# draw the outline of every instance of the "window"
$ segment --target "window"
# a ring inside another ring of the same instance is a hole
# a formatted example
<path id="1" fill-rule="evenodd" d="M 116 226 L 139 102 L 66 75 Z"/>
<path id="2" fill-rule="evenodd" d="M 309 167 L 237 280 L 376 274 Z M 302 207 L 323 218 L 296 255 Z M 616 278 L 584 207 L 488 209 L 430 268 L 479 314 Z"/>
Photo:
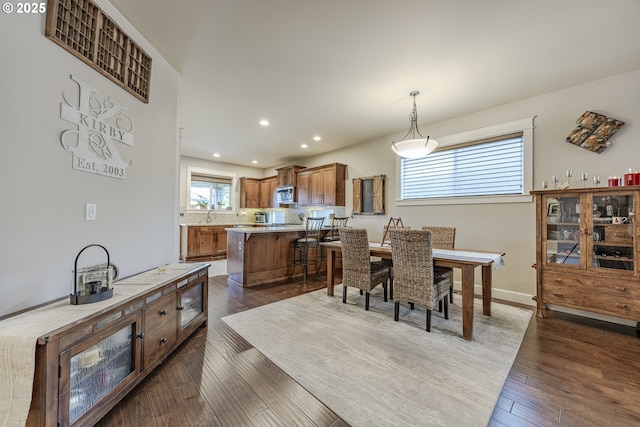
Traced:
<path id="1" fill-rule="evenodd" d="M 424 158 L 399 160 L 399 205 L 424 204 L 480 203 L 530 201 L 529 191 L 531 187 L 532 163 L 532 132 L 533 118 L 441 138 L 439 149 Z M 527 128 L 522 126 L 531 123 Z"/>
<path id="2" fill-rule="evenodd" d="M 237 179 L 235 174 L 220 170 L 220 171 L 211 169 L 189 166 L 187 167 L 186 184 L 184 193 L 185 204 L 187 209 L 211 209 L 231 211 L 236 204 L 235 197 L 235 187 Z"/>

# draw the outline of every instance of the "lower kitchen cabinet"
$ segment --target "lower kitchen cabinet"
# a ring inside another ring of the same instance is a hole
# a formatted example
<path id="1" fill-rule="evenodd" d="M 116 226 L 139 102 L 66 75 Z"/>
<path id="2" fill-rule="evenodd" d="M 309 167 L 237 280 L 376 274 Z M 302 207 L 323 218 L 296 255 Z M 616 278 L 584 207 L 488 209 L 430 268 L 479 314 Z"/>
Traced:
<path id="1" fill-rule="evenodd" d="M 186 239 L 181 238 L 182 244 L 186 244 L 186 253 L 182 258 L 187 261 L 204 260 L 210 260 L 216 258 L 225 258 L 227 250 L 226 238 L 226 228 L 231 227 L 226 225 L 196 225 L 192 226 L 186 226 Z M 180 232 L 184 233 L 184 229 Z"/>
<path id="2" fill-rule="evenodd" d="M 193 269 L 184 268 L 185 264 L 177 264 L 182 267 L 176 275 L 165 283 L 149 286 L 149 290 L 135 294 L 116 304 L 56 330 L 40 338 L 36 347 L 36 361 L 32 401 L 26 426 L 82 426 L 93 425 L 98 421 L 199 327 L 207 325 L 208 264 L 195 264 Z M 120 285 L 126 293 L 127 284 L 119 285 L 115 283 L 116 293 Z"/>

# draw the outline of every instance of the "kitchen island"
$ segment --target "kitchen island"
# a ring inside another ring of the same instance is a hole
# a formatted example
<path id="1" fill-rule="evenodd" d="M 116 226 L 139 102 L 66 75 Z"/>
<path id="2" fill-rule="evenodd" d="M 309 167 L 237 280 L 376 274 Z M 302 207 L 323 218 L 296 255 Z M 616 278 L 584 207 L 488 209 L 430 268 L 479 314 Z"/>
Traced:
<path id="1" fill-rule="evenodd" d="M 288 225 L 286 226 L 258 227 L 243 227 L 227 228 L 227 263 L 228 281 L 246 287 L 250 287 L 287 279 L 292 274 L 293 241 L 304 236 L 304 229 L 302 225 L 296 226 Z M 303 272 L 301 266 L 296 267 L 293 277 L 301 276 Z M 315 274 L 315 266 L 311 265 L 308 274 Z M 315 257 L 315 250 L 310 248 L 309 257 Z"/>

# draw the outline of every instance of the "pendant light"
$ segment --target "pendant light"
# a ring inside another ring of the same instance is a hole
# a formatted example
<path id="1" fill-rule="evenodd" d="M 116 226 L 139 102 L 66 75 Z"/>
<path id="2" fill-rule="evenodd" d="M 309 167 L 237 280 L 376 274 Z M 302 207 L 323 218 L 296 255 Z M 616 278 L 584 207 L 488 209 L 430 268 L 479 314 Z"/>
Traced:
<path id="1" fill-rule="evenodd" d="M 408 132 L 400 141 L 392 142 L 391 147 L 394 152 L 399 156 L 405 158 L 416 158 L 423 157 L 435 150 L 439 143 L 428 136 L 426 138 L 419 132 L 417 124 L 417 111 L 415 97 L 420 93 L 417 91 L 412 91 L 409 95 L 413 97 L 413 109 L 410 115 L 410 127 Z"/>

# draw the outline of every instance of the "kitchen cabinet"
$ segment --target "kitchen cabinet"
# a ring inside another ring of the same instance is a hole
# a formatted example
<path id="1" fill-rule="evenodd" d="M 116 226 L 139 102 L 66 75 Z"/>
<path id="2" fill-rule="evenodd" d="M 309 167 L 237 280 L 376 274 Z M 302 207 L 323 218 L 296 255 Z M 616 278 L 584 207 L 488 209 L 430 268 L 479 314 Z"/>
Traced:
<path id="1" fill-rule="evenodd" d="M 38 338 L 36 347 L 35 368 L 32 400 L 26 426 L 82 426 L 95 424 L 177 348 L 186 339 L 198 328 L 207 324 L 208 264 L 175 264 L 166 267 L 167 280 L 156 279 L 146 287 L 147 273 L 127 279 L 131 284 L 113 284 L 121 300 L 107 306 L 102 305 L 92 313 L 87 314 Z M 67 307 L 54 302 L 49 309 L 54 316 L 60 316 L 56 310 L 64 311 Z"/>
<path id="2" fill-rule="evenodd" d="M 536 261 L 537 279 L 537 315 L 543 318 L 549 304 L 638 321 L 640 317 L 640 266 L 638 262 L 640 251 L 638 240 L 639 227 L 634 217 L 640 202 L 640 186 L 533 191 L 536 198 L 536 225 L 537 247 Z"/>
<path id="3" fill-rule="evenodd" d="M 336 163 L 313 168 L 309 168 L 299 171 L 297 175 L 298 206 L 345 206 L 345 193 L 346 165 L 337 163 Z"/>
<path id="4" fill-rule="evenodd" d="M 187 226 L 187 237 L 186 244 L 187 248 L 186 257 L 186 261 L 218 258 L 224 258 L 227 250 L 226 245 L 226 228 L 230 226 L 222 225 L 211 226 L 199 225 Z"/>
<path id="5" fill-rule="evenodd" d="M 240 178 L 240 208 L 260 208 L 260 179 L 250 178 Z"/>
<path id="6" fill-rule="evenodd" d="M 256 178 L 240 178 L 240 208 L 265 208 L 278 207 L 275 198 L 278 184 L 277 176 L 269 177 L 260 179 Z"/>
<path id="7" fill-rule="evenodd" d="M 278 185 L 278 179 L 276 175 L 272 177 L 264 178 L 260 182 L 259 208 L 270 208 L 277 207 L 276 196 L 276 189 Z"/>
<path id="8" fill-rule="evenodd" d="M 277 175 L 278 186 L 297 186 L 296 176 L 296 172 L 306 167 L 295 165 L 291 165 L 284 167 L 276 169 Z"/>

